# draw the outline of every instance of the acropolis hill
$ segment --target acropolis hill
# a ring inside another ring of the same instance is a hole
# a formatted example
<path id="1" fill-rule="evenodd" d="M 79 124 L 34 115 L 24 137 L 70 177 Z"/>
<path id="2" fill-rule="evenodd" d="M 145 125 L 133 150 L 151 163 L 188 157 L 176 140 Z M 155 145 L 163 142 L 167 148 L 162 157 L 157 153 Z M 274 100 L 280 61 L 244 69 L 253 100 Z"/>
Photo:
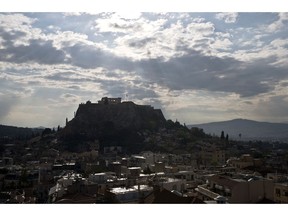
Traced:
<path id="1" fill-rule="evenodd" d="M 75 117 L 70 124 L 73 124 L 73 120 L 85 126 L 89 123 L 89 126 L 100 127 L 103 123 L 106 124 L 108 123 L 116 129 L 122 129 L 127 128 L 136 129 L 141 129 L 148 128 L 146 129 L 157 128 L 164 124 L 165 120 L 166 121 L 160 109 L 155 109 L 149 105 L 137 105 L 130 101 L 125 102 L 121 102 L 121 98 L 108 98 L 106 97 L 96 103 L 92 103 L 89 101 L 85 104 L 80 104 Z"/>
<path id="2" fill-rule="evenodd" d="M 165 126 L 166 121 L 161 110 L 159 109 L 155 109 L 149 105 L 138 105 L 130 101 L 121 102 L 121 98 L 109 98 L 105 97 L 96 103 L 88 102 L 80 104 L 73 119 L 67 123 L 66 127 L 61 132 L 61 137 L 64 139 L 70 139 L 93 140 L 105 137 L 105 140 L 112 140 L 117 137 L 121 139 L 123 133 L 131 133 L 146 129 L 152 131 L 154 131 L 164 126 Z"/>

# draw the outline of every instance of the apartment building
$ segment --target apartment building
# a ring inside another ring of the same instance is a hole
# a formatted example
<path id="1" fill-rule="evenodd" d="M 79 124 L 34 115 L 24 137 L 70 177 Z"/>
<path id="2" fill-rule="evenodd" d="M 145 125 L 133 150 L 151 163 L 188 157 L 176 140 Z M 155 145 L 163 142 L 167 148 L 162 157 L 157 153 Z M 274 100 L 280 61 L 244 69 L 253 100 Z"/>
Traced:
<path id="1" fill-rule="evenodd" d="M 214 200 L 218 196 L 222 196 L 227 198 L 227 203 L 255 203 L 259 202 L 265 198 L 266 199 L 273 200 L 274 196 L 273 191 L 274 193 L 274 185 L 273 181 L 264 178 L 253 176 L 247 176 L 247 178 L 233 178 L 228 176 L 215 174 L 207 178 L 207 184 L 198 186 L 196 191 L 199 193 L 200 197 L 205 198 L 205 200 Z"/>

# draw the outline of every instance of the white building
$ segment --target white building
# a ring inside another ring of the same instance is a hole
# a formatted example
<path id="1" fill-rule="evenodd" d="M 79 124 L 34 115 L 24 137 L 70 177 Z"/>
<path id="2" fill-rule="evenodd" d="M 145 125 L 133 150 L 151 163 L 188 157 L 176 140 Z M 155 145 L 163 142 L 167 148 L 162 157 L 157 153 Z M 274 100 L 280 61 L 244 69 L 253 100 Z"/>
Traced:
<path id="1" fill-rule="evenodd" d="M 140 199 L 145 197 L 147 195 L 153 191 L 153 188 L 146 185 L 136 185 L 128 188 L 124 187 L 111 188 L 110 192 L 115 198 L 118 202 L 123 203 L 138 203 Z"/>

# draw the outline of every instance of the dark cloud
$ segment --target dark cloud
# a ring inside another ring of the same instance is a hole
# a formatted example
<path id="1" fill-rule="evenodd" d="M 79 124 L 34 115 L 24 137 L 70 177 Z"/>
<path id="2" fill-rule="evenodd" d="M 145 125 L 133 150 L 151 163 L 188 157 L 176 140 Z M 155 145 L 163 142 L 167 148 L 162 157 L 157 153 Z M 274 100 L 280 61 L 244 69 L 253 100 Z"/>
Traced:
<path id="1" fill-rule="evenodd" d="M 41 64 L 54 64 L 65 63 L 65 54 L 63 51 L 56 49 L 53 45 L 51 39 L 50 41 L 38 40 L 30 40 L 28 46 L 24 45 L 14 46 L 10 44 L 10 46 L 6 46 L 5 48 L 1 50 L 0 55 L 0 61 L 17 63 L 34 62 Z"/>
<path id="2" fill-rule="evenodd" d="M 234 92 L 244 97 L 253 96 L 273 90 L 276 83 L 283 79 L 288 77 L 287 70 L 267 65 L 266 59 L 247 65 L 247 64 L 228 57 L 224 58 L 208 56 L 203 55 L 201 52 L 191 51 L 184 56 L 172 58 L 166 62 L 161 58 L 138 61 L 133 61 L 124 57 L 119 57 L 95 47 L 80 43 L 58 50 L 53 46 L 52 41 L 35 40 L 31 40 L 28 46 L 23 45 L 16 47 L 13 46 L 7 47 L 0 52 L 0 60 L 5 61 L 18 63 L 29 62 L 36 62 L 42 64 L 49 64 L 70 63 L 76 66 L 87 69 L 101 67 L 106 68 L 105 74 L 109 77 L 116 77 L 121 79 L 121 75 L 117 74 L 114 70 L 118 69 L 127 71 L 131 73 L 136 73 L 149 82 L 154 82 L 167 87 L 172 90 L 193 89 L 204 89 L 210 91 Z M 51 80 L 79 82 L 103 82 L 103 80 L 96 77 L 72 77 L 73 72 L 69 73 L 60 73 L 46 76 L 46 78 Z M 135 46 L 143 46 L 151 40 L 149 39 L 141 44 L 135 44 Z M 70 57 L 68 63 L 65 59 L 65 55 L 64 50 Z M 112 87 L 109 87 L 112 93 L 116 93 Z M 125 87 L 124 89 L 118 89 L 124 92 Z"/>
<path id="3" fill-rule="evenodd" d="M 45 78 L 49 80 L 60 81 L 67 81 L 76 82 L 91 81 L 90 79 L 84 78 L 72 78 L 71 76 L 75 74 L 76 73 L 70 72 L 57 72 L 59 73 L 55 73 L 50 75 L 45 76 Z"/>
<path id="4" fill-rule="evenodd" d="M 75 103 L 79 100 L 78 96 L 73 94 L 67 93 L 63 94 L 62 93 L 61 98 L 63 98 L 66 102 L 70 102 Z"/>
<path id="5" fill-rule="evenodd" d="M 280 84 L 282 85 L 280 86 L 284 87 L 288 87 L 288 82 L 285 82 Z"/>
<path id="6" fill-rule="evenodd" d="M 76 97 L 76 95 L 68 93 L 67 93 L 62 96 L 65 98 L 69 98 L 74 97 L 72 98 Z"/>
<path id="7" fill-rule="evenodd" d="M 233 58 L 207 56 L 200 52 L 192 51 L 187 48 L 187 42 L 179 40 L 175 51 L 183 51 L 187 53 L 186 55 L 165 60 L 162 58 L 157 58 L 138 61 L 115 55 L 100 48 L 80 42 L 72 45 L 62 43 L 63 47 L 61 51 L 53 46 L 53 41 L 37 40 L 30 40 L 28 45 L 14 46 L 13 41 L 19 40 L 27 34 L 18 30 L 6 31 L 0 28 L 0 37 L 5 41 L 1 43 L 5 46 L 0 53 L 0 61 L 17 63 L 34 62 L 41 64 L 71 64 L 86 69 L 90 69 L 102 67 L 106 69 L 103 73 L 108 77 L 113 77 L 119 79 L 116 81 L 106 81 L 95 76 L 73 76 L 74 72 L 66 73 L 51 74 L 44 77 L 50 80 L 77 82 L 95 82 L 103 84 L 103 88 L 111 91 L 111 94 L 117 94 L 117 92 L 127 92 L 127 85 L 121 79 L 123 75 L 114 71 L 118 69 L 126 71 L 134 75 L 135 73 L 143 78 L 144 82 L 154 82 L 173 90 L 193 89 L 196 90 L 202 89 L 210 91 L 215 91 L 232 93 L 236 93 L 243 97 L 248 97 L 271 91 L 279 81 L 288 77 L 287 68 L 277 68 L 269 65 L 277 60 L 275 55 L 268 58 L 255 61 L 251 64 L 239 61 Z M 39 27 L 47 26 L 52 24 L 57 25 L 56 21 L 60 19 L 61 23 L 65 21 L 77 21 L 80 17 L 66 17 L 58 13 L 54 14 L 35 14 L 40 17 L 44 15 L 45 22 L 37 22 L 33 23 L 34 26 Z M 156 40 L 156 37 L 148 37 L 143 39 L 132 39 L 127 42 L 128 46 L 136 48 L 144 48 L 147 44 Z M 148 96 L 155 97 L 155 92 L 146 90 L 148 88 L 135 88 L 129 90 L 141 98 Z M 141 25 L 130 23 L 122 24 L 116 23 L 112 23 L 113 27 L 124 30 L 138 29 L 142 28 Z M 194 47 L 200 47 L 204 50 L 209 44 L 209 38 L 202 38 L 195 41 L 196 45 Z M 85 20 L 91 16 L 86 15 L 77 22 L 83 24 Z M 67 23 L 65 28 L 70 29 Z M 49 16 L 53 18 L 48 22 Z"/>
<path id="8" fill-rule="evenodd" d="M 70 86 L 67 87 L 74 90 L 80 90 L 81 89 L 80 86 L 74 85 Z"/>
<path id="9" fill-rule="evenodd" d="M 137 24 L 131 22 L 131 23 L 120 24 L 118 23 L 112 23 L 108 24 L 111 25 L 109 26 L 116 29 L 127 30 L 131 29 L 137 31 L 141 30 L 142 29 L 141 25 Z"/>
<path id="10" fill-rule="evenodd" d="M 152 59 L 144 61 L 138 63 L 140 75 L 141 74 L 147 79 L 164 85 L 173 90 L 192 89 L 203 89 L 211 91 L 233 92 L 245 97 L 253 96 L 270 91 L 274 89 L 274 85 L 282 79 L 288 77 L 287 70 L 284 68 L 278 68 L 267 65 L 262 65 L 261 62 L 254 65 L 248 65 L 243 62 L 238 61 L 232 58 L 223 58 L 206 56 L 196 52 L 190 52 L 188 55 L 170 59 L 169 61 L 165 62 L 160 59 Z"/>
<path id="11" fill-rule="evenodd" d="M 153 90 L 141 87 L 142 86 L 134 86 L 132 82 L 132 84 L 127 83 L 127 81 L 123 80 L 102 80 L 101 83 L 102 89 L 108 91 L 111 96 L 115 97 L 117 96 L 122 97 L 128 94 L 129 98 L 137 99 L 141 100 L 145 98 L 156 98 L 158 97 L 156 93 Z"/>
<path id="12" fill-rule="evenodd" d="M 21 39 L 21 37 L 23 37 L 27 35 L 26 32 L 21 31 L 17 30 L 10 30 L 8 31 L 0 27 L 0 37 L 2 38 L 3 42 L 2 42 L 4 46 L 8 46 L 9 47 L 13 45 L 13 41 L 18 40 L 16 39 Z"/>
<path id="13" fill-rule="evenodd" d="M 102 79 L 101 79 L 96 76 L 92 77 L 93 76 L 88 77 L 84 75 L 75 73 L 73 72 L 60 72 L 45 76 L 45 79 L 56 81 L 70 82 L 76 84 L 76 85 L 69 86 L 68 88 L 78 90 L 76 89 L 80 89 L 80 86 L 78 86 L 78 84 L 81 85 L 81 84 L 89 82 L 98 82 L 100 83 L 104 80 Z"/>
<path id="14" fill-rule="evenodd" d="M 99 48 L 85 44 L 81 43 L 78 43 L 74 45 L 69 47 L 64 48 L 64 50 L 70 54 L 71 58 L 71 63 L 76 66 L 78 66 L 84 68 L 92 68 L 103 67 L 108 69 L 119 69 L 131 71 L 133 67 L 133 66 L 129 60 L 125 58 L 118 57 L 110 53 L 104 51 Z"/>
<path id="15" fill-rule="evenodd" d="M 254 104 L 250 101 L 244 101 L 243 103 L 247 104 L 248 105 L 252 105 Z"/>
<path id="16" fill-rule="evenodd" d="M 172 58 L 166 62 L 161 58 L 138 61 L 132 61 L 123 57 L 119 57 L 94 47 L 79 43 L 73 46 L 64 48 L 71 57 L 71 63 L 82 68 L 92 68 L 103 67 L 107 69 L 104 73 L 109 77 L 115 77 L 121 79 L 121 75 L 112 70 L 119 69 L 124 70 L 134 74 L 135 73 L 141 76 L 149 82 L 154 82 L 167 87 L 172 90 L 195 89 L 204 89 L 210 91 L 216 91 L 232 93 L 236 93 L 243 97 L 248 97 L 253 96 L 273 90 L 276 83 L 283 79 L 288 77 L 287 70 L 282 68 L 278 68 L 268 65 L 265 59 L 250 65 L 232 58 L 225 58 L 206 56 L 200 52 L 190 50 L 188 54 L 184 56 Z M 98 79 L 96 74 L 94 78 L 72 78 L 66 74 L 55 74 L 47 77 L 48 79 L 76 81 L 78 82 L 85 81 L 98 82 L 102 84 L 103 80 Z M 109 87 L 112 95 L 118 91 L 125 92 L 124 86 L 120 89 L 111 85 L 104 85 Z"/>
<path id="17" fill-rule="evenodd" d="M 39 81 L 29 81 L 26 83 L 30 86 L 36 85 L 40 85 L 43 84 Z"/>
<path id="18" fill-rule="evenodd" d="M 136 40 L 132 39 L 128 42 L 128 46 L 137 48 L 141 48 L 145 46 L 149 43 L 156 41 L 156 38 L 146 38 L 144 39 L 138 40 L 138 39 Z"/>

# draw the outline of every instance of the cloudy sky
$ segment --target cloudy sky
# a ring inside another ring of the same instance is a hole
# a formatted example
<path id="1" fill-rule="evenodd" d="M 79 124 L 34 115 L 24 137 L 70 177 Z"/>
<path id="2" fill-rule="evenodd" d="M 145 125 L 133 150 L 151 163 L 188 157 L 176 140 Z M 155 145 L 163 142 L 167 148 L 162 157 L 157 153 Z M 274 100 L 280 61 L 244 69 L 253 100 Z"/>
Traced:
<path id="1" fill-rule="evenodd" d="M 120 97 L 124 100 L 131 100 L 138 104 L 150 104 L 157 108 L 161 108 L 166 118 L 190 124 L 227 120 L 237 118 L 243 118 L 261 121 L 282 122 L 288 121 L 288 13 L 195 13 L 178 12 L 174 13 L 130 13 L 58 13 L 11 13 L 5 12 L 0 14 L 0 124 L 35 127 L 40 126 L 52 127 L 59 125 L 64 126 L 66 116 L 71 119 L 79 104 L 88 100 L 96 102 L 104 96 L 113 97 Z"/>

